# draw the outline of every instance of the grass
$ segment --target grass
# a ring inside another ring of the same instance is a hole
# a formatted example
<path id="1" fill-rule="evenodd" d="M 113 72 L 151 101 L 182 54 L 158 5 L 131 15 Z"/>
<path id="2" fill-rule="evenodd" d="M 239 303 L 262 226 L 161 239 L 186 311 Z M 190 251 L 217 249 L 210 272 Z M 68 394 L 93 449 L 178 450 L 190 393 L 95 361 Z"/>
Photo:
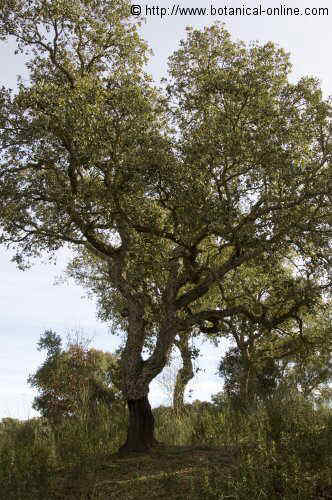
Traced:
<path id="1" fill-rule="evenodd" d="M 236 500 L 259 499 L 294 499 L 309 500 L 332 499 L 332 411 L 324 409 L 315 411 L 310 403 L 296 394 L 289 393 L 272 399 L 258 405 L 249 412 L 235 411 L 226 400 L 221 408 L 211 404 L 205 407 L 190 406 L 180 415 L 175 415 L 171 408 L 160 407 L 154 410 L 156 422 L 156 438 L 166 444 L 146 454 L 135 453 L 122 457 L 117 454 L 118 447 L 125 439 L 127 416 L 125 410 L 118 410 L 116 414 L 111 414 L 103 407 L 93 424 L 85 418 L 67 420 L 54 428 L 43 418 L 21 422 L 13 419 L 4 419 L 0 425 L 0 498 L 20 500 L 57 499 L 65 500 L 144 499 L 232 499 Z"/>

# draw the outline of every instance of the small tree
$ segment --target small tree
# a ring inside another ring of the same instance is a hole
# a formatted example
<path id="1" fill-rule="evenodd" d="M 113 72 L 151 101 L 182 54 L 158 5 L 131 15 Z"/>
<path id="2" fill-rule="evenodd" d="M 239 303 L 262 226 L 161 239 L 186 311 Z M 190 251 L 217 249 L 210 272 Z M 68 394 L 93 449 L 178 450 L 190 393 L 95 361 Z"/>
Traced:
<path id="1" fill-rule="evenodd" d="M 255 366 L 252 360 L 249 360 L 245 353 L 237 347 L 231 347 L 219 363 L 219 374 L 224 380 L 224 391 L 234 407 L 241 409 L 245 409 L 256 400 L 265 398 L 276 388 L 281 376 L 282 372 L 281 368 L 275 359 L 271 358 L 263 360 Z"/>
<path id="2" fill-rule="evenodd" d="M 174 356 L 173 350 L 169 357 L 169 359 L 162 372 L 157 376 L 155 380 L 161 389 L 164 395 L 166 405 L 170 406 L 172 405 L 174 390 L 176 382 L 177 374 L 181 367 L 181 362 L 179 356 Z"/>
<path id="3" fill-rule="evenodd" d="M 191 333 L 187 332 L 187 334 L 184 334 L 175 339 L 174 344 L 178 351 L 180 356 L 174 356 L 172 351 L 168 362 L 161 373 L 156 379 L 156 381 L 166 394 L 167 404 L 173 406 L 173 408 L 176 412 L 180 412 L 184 406 L 184 393 L 189 382 L 200 369 L 199 367 L 195 367 L 193 361 L 199 355 L 199 350 L 193 346 L 190 346 Z"/>
<path id="4" fill-rule="evenodd" d="M 301 322 L 301 336 L 295 335 L 290 331 L 276 329 L 272 331 L 267 340 L 257 326 L 243 319 L 237 323 L 233 321 L 234 335 L 236 346 L 231 347 L 219 363 L 219 375 L 224 378 L 224 392 L 237 407 L 244 408 L 257 400 L 265 400 L 274 394 L 280 387 L 286 389 L 292 387 L 300 392 L 307 398 L 319 401 L 329 396 L 328 384 L 332 379 L 332 365 L 331 360 L 332 340 L 331 317 L 331 301 L 322 304 L 314 315 L 306 314 Z"/>
<path id="5" fill-rule="evenodd" d="M 45 361 L 35 374 L 29 376 L 28 383 L 40 393 L 34 400 L 33 407 L 55 425 L 67 417 L 78 417 L 84 407 L 88 419 L 93 420 L 96 416 L 100 404 L 104 404 L 110 409 L 115 408 L 122 403 L 119 388 L 119 373 L 118 358 L 113 354 L 94 349 L 88 349 L 78 342 L 69 344 L 66 350 L 61 349 L 61 338 L 51 330 L 47 330 L 41 337 L 38 345 L 40 350 L 47 350 L 47 355 Z"/>
<path id="6" fill-rule="evenodd" d="M 187 332 L 175 340 L 175 344 L 181 354 L 182 366 L 178 368 L 175 380 L 173 394 L 173 407 L 176 412 L 181 412 L 184 407 L 184 396 L 185 390 L 189 382 L 200 369 L 198 366 L 194 367 L 193 361 L 199 356 L 199 350 L 192 345 L 190 347 L 190 340 L 192 337 L 192 332 Z"/>

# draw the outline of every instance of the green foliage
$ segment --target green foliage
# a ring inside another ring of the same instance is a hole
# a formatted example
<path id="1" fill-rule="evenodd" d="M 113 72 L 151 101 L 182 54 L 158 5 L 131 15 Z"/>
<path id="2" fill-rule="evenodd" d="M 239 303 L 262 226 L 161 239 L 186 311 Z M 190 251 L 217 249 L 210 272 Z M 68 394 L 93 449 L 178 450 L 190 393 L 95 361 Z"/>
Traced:
<path id="1" fill-rule="evenodd" d="M 61 350 L 61 337 L 51 330 L 46 330 L 43 335 L 42 334 L 38 343 L 38 351 L 45 350 L 47 351 L 47 357 L 48 359 L 56 356 L 60 354 Z"/>
<path id="2" fill-rule="evenodd" d="M 3 419 L 1 423 L 0 452 L 0 484 L 5 490 L 7 498 L 34 498 L 42 500 L 43 496 L 43 491 L 51 491 L 54 483 L 54 471 L 56 464 L 56 459 L 54 447 L 54 438 L 45 421 L 38 419 L 34 419 L 24 422 L 17 422 L 14 427 L 7 419 Z"/>
<path id="3" fill-rule="evenodd" d="M 232 318 L 227 326 L 229 336 L 237 344 L 230 348 L 220 362 L 218 370 L 219 374 L 224 380 L 224 391 L 230 398 L 235 406 L 246 408 L 260 400 L 269 399 L 275 391 L 282 387 L 297 387 L 304 395 L 318 401 L 323 398 L 323 392 L 328 399 L 328 384 L 331 380 L 331 348 L 332 344 L 331 315 L 331 301 L 320 302 L 316 301 L 314 311 L 309 307 L 302 310 L 301 317 L 294 315 L 299 324 L 299 331 L 295 330 L 291 322 L 285 322 L 282 328 L 277 326 L 270 331 L 255 323 L 251 319 Z M 273 307 L 278 309 L 283 308 L 288 299 L 286 290 L 285 295 L 280 297 Z M 252 280 L 250 294 L 247 288 L 248 299 L 258 293 Z M 266 291 L 265 284 L 260 283 L 257 289 L 261 295 Z M 266 304 L 260 303 L 265 313 L 267 312 Z M 250 309 L 255 306 L 251 304 Z"/>
<path id="4" fill-rule="evenodd" d="M 332 486 L 331 479 L 332 456 L 331 452 L 332 426 L 332 411 L 315 411 L 311 403 L 300 394 L 289 391 L 283 393 L 279 391 L 267 404 L 263 404 L 248 415 L 235 411 L 226 399 L 221 411 L 215 405 L 197 401 L 187 406 L 182 415 L 175 415 L 171 408 L 160 407 L 154 410 L 158 438 L 162 437 L 166 446 L 154 454 L 136 454 L 134 460 L 121 458 L 113 454 L 126 433 L 126 415 L 118 410 L 117 418 L 110 420 L 107 412 L 100 412 L 100 417 L 93 429 L 83 425 L 82 421 L 67 418 L 55 429 L 44 418 L 15 423 L 6 418 L 1 422 L 0 443 L 0 482 L 2 494 L 10 499 L 66 498 L 69 494 L 76 498 L 106 499 L 114 497 L 133 499 L 161 497 L 162 492 L 170 499 L 209 499 L 286 498 L 284 500 L 329 498 Z M 174 462 L 175 469 L 170 468 Z"/>
<path id="5" fill-rule="evenodd" d="M 66 487 L 62 490 L 63 473 L 70 474 L 73 469 L 86 476 L 93 467 L 108 454 L 115 452 L 125 437 L 127 422 L 127 415 L 124 408 L 119 408 L 110 415 L 110 411 L 106 406 L 100 405 L 93 426 L 89 426 L 85 420 L 65 418 L 56 426 L 51 426 L 48 420 L 44 418 L 37 418 L 23 422 L 16 422 L 14 426 L 8 419 L 3 419 L 1 423 L 0 442 L 0 482 L 2 493 L 6 494 L 6 498 L 22 500 L 45 499 L 46 495 L 51 498 L 66 498 Z M 67 485 L 72 490 L 72 484 Z"/>
<path id="6" fill-rule="evenodd" d="M 223 409 L 214 418 L 215 443 L 227 445 L 236 443 L 239 447 L 239 453 L 236 465 L 226 477 L 215 469 L 210 470 L 200 479 L 196 478 L 193 483 L 195 495 L 213 499 L 230 498 L 240 499 L 255 498 L 281 498 L 290 499 L 307 498 L 313 500 L 321 495 L 327 499 L 332 486 L 330 472 L 332 458 L 330 449 L 331 429 L 331 413 L 315 412 L 311 403 L 298 393 L 289 391 L 277 394 L 266 405 L 262 405 L 249 414 L 237 413 L 230 401 L 224 399 Z"/>
<path id="7" fill-rule="evenodd" d="M 109 408 L 121 405 L 121 397 L 119 389 L 119 373 L 118 358 L 113 354 L 93 349 L 88 349 L 78 344 L 70 344 L 67 350 L 61 349 L 61 338 L 51 331 L 45 331 L 38 344 L 40 349 L 47 350 L 46 360 L 34 375 L 29 376 L 28 383 L 41 393 L 34 399 L 33 408 L 54 423 L 59 423 L 64 417 L 80 418 L 93 420 L 97 415 L 98 406 L 104 404 Z M 87 414 L 83 413 L 83 408 L 87 409 Z"/>
<path id="8" fill-rule="evenodd" d="M 177 414 L 176 415 L 172 407 L 159 407 L 153 410 L 154 418 L 155 416 L 156 435 L 156 439 L 161 442 L 166 442 L 172 445 L 184 445 L 189 442 L 193 433 L 193 428 L 192 421 L 188 413 Z"/>
<path id="9" fill-rule="evenodd" d="M 33 55 L 27 66 L 31 76 L 28 85 L 20 81 L 18 93 L 14 96 L 3 89 L 1 96 L 2 145 L 7 148 L 9 164 L 18 168 L 15 177 L 22 195 L 19 216 L 21 222 L 43 220 L 42 226 L 30 241 L 31 247 L 22 249 L 25 255 L 37 254 L 41 248 L 55 249 L 60 246 L 63 237 L 68 241 L 79 241 L 83 226 L 78 231 L 72 225 L 70 213 L 77 219 L 100 217 L 97 233 L 104 226 L 112 230 L 114 223 L 114 203 L 109 196 L 110 192 L 124 192 L 124 197 L 135 196 L 143 191 L 135 170 L 141 163 L 142 149 L 150 150 L 156 138 L 154 128 L 157 124 L 156 95 L 141 67 L 145 61 L 146 45 L 137 35 L 135 23 L 129 14 L 130 3 L 126 0 L 105 2 L 84 0 L 70 1 L 68 5 L 61 1 L 6 2 L 1 3 L 0 30 L 3 40 L 9 35 L 16 37 L 19 49 Z M 14 179 L 10 176 L 2 186 L 2 193 L 11 197 Z M 6 209 L 7 223 L 4 227 L 4 234 L 13 229 L 9 219 L 14 215 L 12 203 Z M 20 145 L 14 146 L 15 128 L 20 123 Z M 30 196 L 32 202 L 30 216 L 25 196 Z M 99 215 L 90 213 L 97 202 Z M 13 130 L 9 123 L 16 123 Z M 52 237 L 45 224 L 51 229 Z"/>
<path id="10" fill-rule="evenodd" d="M 276 361 L 270 358 L 261 363 L 256 367 L 249 367 L 249 360 L 241 356 L 241 352 L 236 346 L 229 349 L 219 364 L 218 373 L 224 380 L 224 390 L 227 395 L 232 401 L 235 407 L 242 408 L 246 408 L 249 404 L 253 402 L 253 398 L 263 398 L 268 396 L 276 387 L 281 374 L 280 369 L 277 365 Z M 255 373 L 252 372 L 256 368 Z"/>
<path id="11" fill-rule="evenodd" d="M 19 49 L 29 53 L 29 83 L 20 82 L 17 95 L 3 89 L 1 93 L 1 144 L 5 153 L 0 176 L 2 241 L 18 245 L 18 262 L 45 249 L 52 251 L 66 242 L 82 246 L 102 263 L 118 258 L 117 246 L 110 243 L 113 236 L 121 240 L 123 271 L 132 291 L 141 286 L 155 297 L 157 288 L 165 289 L 170 270 L 168 264 L 174 253 L 182 271 L 176 298 L 192 292 L 192 307 L 199 310 L 201 300 L 225 274 L 216 273 L 201 294 L 195 288 L 226 263 L 229 271 L 240 265 L 238 253 L 259 263 L 258 254 L 278 255 L 291 248 L 301 253 L 316 268 L 325 266 L 328 241 L 330 144 L 329 139 L 329 102 L 323 100 L 318 83 L 314 78 L 303 78 L 297 83 L 288 83 L 290 67 L 288 55 L 272 43 L 246 45 L 233 41 L 224 27 L 216 25 L 200 30 L 188 30 L 187 37 L 169 60 L 169 77 L 166 94 L 153 87 L 149 77 L 142 72 L 148 47 L 138 36 L 136 23 L 129 13 L 130 2 L 74 0 L 65 5 L 63 1 L 1 1 L 0 31 L 3 40 L 13 35 Z M 116 280 L 114 274 L 108 278 L 117 300 L 128 301 Z M 156 318 L 146 305 L 148 317 Z"/>

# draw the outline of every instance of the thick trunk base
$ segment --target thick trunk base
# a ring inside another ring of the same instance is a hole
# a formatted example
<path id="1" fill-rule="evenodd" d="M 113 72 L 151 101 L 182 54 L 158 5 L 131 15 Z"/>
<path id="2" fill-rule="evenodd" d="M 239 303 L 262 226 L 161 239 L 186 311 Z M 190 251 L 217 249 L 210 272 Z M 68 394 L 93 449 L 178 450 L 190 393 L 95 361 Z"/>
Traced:
<path id="1" fill-rule="evenodd" d="M 123 446 L 120 447 L 119 452 L 120 454 L 124 454 L 132 452 L 147 452 L 153 447 L 163 445 L 157 441 L 154 436 L 154 417 L 147 396 L 136 400 L 128 400 L 127 402 L 129 413 L 129 423 L 127 437 L 126 441 Z"/>

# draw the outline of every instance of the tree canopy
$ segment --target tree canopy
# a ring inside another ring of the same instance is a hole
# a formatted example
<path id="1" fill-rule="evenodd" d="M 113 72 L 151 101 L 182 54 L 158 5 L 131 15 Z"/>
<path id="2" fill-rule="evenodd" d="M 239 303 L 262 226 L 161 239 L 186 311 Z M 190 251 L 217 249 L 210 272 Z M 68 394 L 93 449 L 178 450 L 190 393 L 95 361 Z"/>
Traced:
<path id="1" fill-rule="evenodd" d="M 236 326 L 234 320 L 232 327 L 236 329 L 234 333 L 235 345 L 229 349 L 221 360 L 218 369 L 220 376 L 224 378 L 224 392 L 236 406 L 245 408 L 258 401 L 263 401 L 275 395 L 277 391 L 292 388 L 299 391 L 307 398 L 318 401 L 327 396 L 327 385 L 332 380 L 331 363 L 332 340 L 331 317 L 331 303 L 314 316 L 306 314 L 300 333 L 296 331 L 287 331 L 284 326 L 273 331 L 267 336 L 247 320 L 239 322 Z"/>
<path id="2" fill-rule="evenodd" d="M 98 411 L 98 407 L 102 404 L 110 409 L 118 405 L 121 398 L 119 387 L 119 372 L 118 359 L 116 355 L 87 347 L 78 342 L 70 342 L 65 350 L 62 346 L 61 337 L 51 330 L 46 330 L 38 342 L 39 350 L 47 350 L 46 359 L 39 369 L 33 374 L 29 376 L 28 381 L 31 386 L 37 389 L 39 393 L 34 399 L 33 408 L 38 411 L 51 422 L 57 424 L 67 417 L 79 417 L 83 409 L 88 420 L 95 418 Z"/>
<path id="3" fill-rule="evenodd" d="M 178 50 L 169 59 L 169 77 L 159 89 L 143 70 L 148 48 L 137 33 L 137 21 L 129 16 L 130 1 L 70 0 L 1 0 L 0 35 L 3 41 L 14 36 L 18 49 L 29 54 L 29 81 L 19 81 L 17 92 L 2 87 L 0 95 L 0 141 L 2 155 L 0 165 L 0 242 L 16 248 L 16 261 L 23 269 L 31 256 L 38 256 L 45 251 L 53 252 L 66 243 L 77 249 L 78 256 L 92 257 L 107 276 L 111 303 L 120 301 L 126 311 L 125 321 L 126 343 L 121 356 L 121 386 L 131 414 L 126 449 L 140 449 L 153 444 L 153 420 L 147 398 L 150 382 L 163 369 L 176 336 L 196 326 L 207 333 L 221 331 L 227 319 L 240 314 L 270 330 L 286 321 L 296 321 L 308 298 L 323 292 L 329 284 L 331 227 L 331 185 L 330 100 L 324 100 L 317 79 L 305 77 L 291 84 L 289 56 L 271 42 L 265 44 L 234 42 L 225 28 L 217 24 L 200 30 L 189 29 Z M 229 279 L 235 280 L 248 263 L 258 267 L 269 261 L 281 262 L 292 250 L 301 261 L 302 275 L 283 309 L 272 313 L 260 306 L 256 312 L 248 311 L 247 303 L 227 302 L 218 291 Z M 151 355 L 143 361 L 142 351 L 148 339 L 154 337 Z"/>

